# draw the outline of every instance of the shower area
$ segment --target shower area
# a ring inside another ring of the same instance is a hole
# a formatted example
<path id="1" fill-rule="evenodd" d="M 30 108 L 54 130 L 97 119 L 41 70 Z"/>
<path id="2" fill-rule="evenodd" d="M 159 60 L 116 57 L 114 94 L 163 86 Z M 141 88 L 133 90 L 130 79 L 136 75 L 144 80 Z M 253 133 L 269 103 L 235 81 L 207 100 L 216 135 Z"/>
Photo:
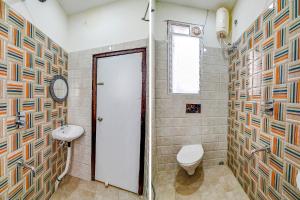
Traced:
<path id="1" fill-rule="evenodd" d="M 191 97 L 186 95 L 173 96 L 168 93 L 168 69 L 167 50 L 168 44 L 161 35 L 156 35 L 156 39 L 163 39 L 155 42 L 156 56 L 156 116 L 155 149 L 153 154 L 155 171 L 154 188 L 156 199 L 211 199 L 296 200 L 300 199 L 300 52 L 300 0 L 275 0 L 252 3 L 239 0 L 231 10 L 232 20 L 232 41 L 219 38 L 221 48 L 210 48 L 207 41 L 205 50 L 201 58 L 200 95 Z M 183 145 L 201 143 L 204 150 L 204 157 L 195 174 L 189 177 L 176 161 L 176 155 Z M 185 20 L 192 21 L 193 10 L 174 6 L 168 6 L 161 0 L 157 3 L 156 16 L 156 26 L 160 29 L 165 25 L 162 19 L 173 17 L 182 22 L 184 17 L 172 16 L 171 7 L 178 13 L 189 12 L 189 18 Z M 201 114 L 185 114 L 183 105 L 189 102 L 201 104 Z M 245 20 L 250 14 L 253 19 L 246 25 Z M 209 31 L 205 31 L 204 38 L 208 37 Z M 213 85 L 217 85 L 224 88 L 220 90 Z M 208 30 L 211 22 L 208 17 Z"/>
<path id="2" fill-rule="evenodd" d="M 203 199 L 229 199 L 248 200 L 247 196 L 230 170 L 226 165 L 227 149 L 228 107 L 228 65 L 218 42 L 215 29 L 216 25 L 215 11 L 205 9 L 204 2 L 199 2 L 197 7 L 190 7 L 185 5 L 173 4 L 167 1 L 157 1 L 155 11 L 155 98 L 155 131 L 153 137 L 152 167 L 154 176 L 152 180 L 156 200 Z M 193 151 L 184 154 L 181 160 L 179 154 L 190 147 L 189 145 L 201 146 L 204 151 L 193 155 Z M 187 62 L 183 65 L 169 64 L 178 62 L 177 57 Z M 196 168 L 195 172 L 188 169 L 192 164 Z M 189 79 L 179 78 L 181 74 L 186 75 Z M 179 74 L 175 72 L 177 66 L 179 70 Z M 182 43 L 176 41 L 183 39 Z M 185 45 L 191 41 L 191 45 Z M 189 160 L 195 156 L 197 158 Z M 177 46 L 179 50 L 175 51 Z M 192 83 L 189 85 L 184 83 Z"/>
<path id="3" fill-rule="evenodd" d="M 229 102 L 228 106 L 229 112 L 228 125 L 228 165 L 248 195 L 252 199 L 286 199 L 293 200 L 300 199 L 299 187 L 296 180 L 300 167 L 300 132 L 299 128 L 300 118 L 300 74 L 299 67 L 300 61 L 299 46 L 300 42 L 299 31 L 299 0 L 293 0 L 272 2 L 242 34 L 236 43 L 237 48 L 231 52 L 229 60 Z"/>

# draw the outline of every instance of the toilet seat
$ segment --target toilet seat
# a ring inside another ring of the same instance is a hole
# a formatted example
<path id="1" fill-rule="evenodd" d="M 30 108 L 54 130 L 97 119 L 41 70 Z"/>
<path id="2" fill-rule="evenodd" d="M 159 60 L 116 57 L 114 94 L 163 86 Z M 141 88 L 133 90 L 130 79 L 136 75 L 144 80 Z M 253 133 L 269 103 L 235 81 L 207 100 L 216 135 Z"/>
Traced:
<path id="1" fill-rule="evenodd" d="M 196 144 L 198 145 L 189 145 L 183 146 L 180 150 L 177 155 L 177 160 L 180 164 L 187 165 L 192 165 L 196 163 L 200 160 L 202 159 L 204 152 L 203 148 L 201 144 Z"/>

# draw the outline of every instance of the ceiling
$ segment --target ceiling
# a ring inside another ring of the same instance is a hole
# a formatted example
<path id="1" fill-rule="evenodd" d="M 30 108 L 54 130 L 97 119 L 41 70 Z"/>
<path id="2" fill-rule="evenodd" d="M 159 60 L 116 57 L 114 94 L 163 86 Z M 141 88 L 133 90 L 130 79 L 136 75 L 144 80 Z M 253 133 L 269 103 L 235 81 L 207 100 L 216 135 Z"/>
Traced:
<path id="1" fill-rule="evenodd" d="M 94 7 L 103 5 L 108 4 L 117 0 L 57 0 L 63 8 L 68 15 L 79 13 L 86 10 Z"/>
<path id="2" fill-rule="evenodd" d="M 237 0 L 157 0 L 161 2 L 174 3 L 180 5 L 193 7 L 212 10 L 215 10 L 220 7 L 223 6 L 229 9 L 232 9 L 235 4 Z M 57 0 L 63 8 L 68 15 L 76 14 L 91 8 L 111 3 L 118 0 Z"/>
<path id="3" fill-rule="evenodd" d="M 159 0 L 159 2 L 175 3 L 176 4 L 186 6 L 199 8 L 212 10 L 216 10 L 220 7 L 222 6 L 227 8 L 231 10 L 234 6 L 236 2 L 236 0 Z"/>

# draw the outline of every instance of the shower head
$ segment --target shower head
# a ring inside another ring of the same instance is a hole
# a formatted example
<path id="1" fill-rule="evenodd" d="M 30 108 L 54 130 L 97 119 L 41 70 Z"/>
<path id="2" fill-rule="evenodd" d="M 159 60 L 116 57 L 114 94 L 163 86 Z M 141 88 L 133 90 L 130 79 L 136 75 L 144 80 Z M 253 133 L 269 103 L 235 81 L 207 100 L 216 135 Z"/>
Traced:
<path id="1" fill-rule="evenodd" d="M 45 0 L 38 0 L 43 3 L 47 1 Z"/>

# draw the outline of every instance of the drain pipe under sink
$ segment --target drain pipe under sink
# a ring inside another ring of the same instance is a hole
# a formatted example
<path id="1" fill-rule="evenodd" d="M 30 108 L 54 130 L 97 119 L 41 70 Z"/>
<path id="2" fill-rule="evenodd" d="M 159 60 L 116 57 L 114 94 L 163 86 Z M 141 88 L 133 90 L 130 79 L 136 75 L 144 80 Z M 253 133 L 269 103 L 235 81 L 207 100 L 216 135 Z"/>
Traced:
<path id="1" fill-rule="evenodd" d="M 66 165 L 64 170 L 57 178 L 55 184 L 55 191 L 57 190 L 58 186 L 62 179 L 67 173 L 69 169 L 70 165 L 71 157 L 71 142 L 68 142 L 67 153 L 67 158 Z"/>

